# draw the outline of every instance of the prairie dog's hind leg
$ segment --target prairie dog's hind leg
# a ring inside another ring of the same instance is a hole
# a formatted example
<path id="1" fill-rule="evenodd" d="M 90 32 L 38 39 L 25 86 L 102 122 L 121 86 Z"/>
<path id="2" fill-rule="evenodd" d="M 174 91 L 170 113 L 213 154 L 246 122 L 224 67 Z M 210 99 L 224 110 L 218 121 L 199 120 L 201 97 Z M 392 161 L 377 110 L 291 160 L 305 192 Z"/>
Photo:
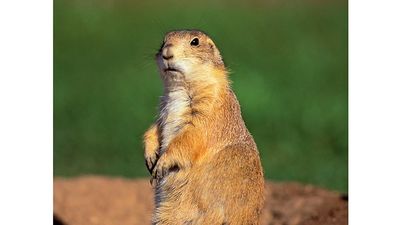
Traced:
<path id="1" fill-rule="evenodd" d="M 264 181 L 261 164 L 257 150 L 253 149 L 250 146 L 242 145 L 228 147 L 218 152 L 204 169 L 204 174 L 209 174 L 200 181 L 203 187 L 198 195 L 203 199 L 205 204 L 207 204 L 209 209 L 222 209 L 223 220 L 221 224 L 225 223 L 232 225 L 254 225 L 259 224 L 258 219 L 264 204 Z"/>

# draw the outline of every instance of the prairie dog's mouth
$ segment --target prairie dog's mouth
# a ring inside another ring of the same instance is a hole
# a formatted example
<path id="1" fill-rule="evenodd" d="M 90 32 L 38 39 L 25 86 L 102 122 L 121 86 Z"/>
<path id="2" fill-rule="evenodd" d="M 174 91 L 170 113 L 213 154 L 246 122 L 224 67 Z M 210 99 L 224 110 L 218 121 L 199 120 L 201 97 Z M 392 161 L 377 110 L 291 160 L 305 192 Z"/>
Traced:
<path id="1" fill-rule="evenodd" d="M 179 69 L 173 66 L 167 66 L 164 70 L 164 72 L 181 72 Z"/>

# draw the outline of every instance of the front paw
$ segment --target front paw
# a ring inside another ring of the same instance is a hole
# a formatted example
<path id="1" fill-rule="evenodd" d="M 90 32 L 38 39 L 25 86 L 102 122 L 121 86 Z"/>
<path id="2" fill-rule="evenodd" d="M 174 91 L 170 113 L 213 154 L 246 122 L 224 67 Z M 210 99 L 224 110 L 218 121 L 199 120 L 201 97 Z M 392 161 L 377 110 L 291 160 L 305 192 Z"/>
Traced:
<path id="1" fill-rule="evenodd" d="M 154 154 L 145 154 L 145 160 L 146 166 L 148 170 L 150 173 L 151 174 L 152 174 L 155 166 L 157 162 L 158 156 L 157 152 L 152 153 Z"/>
<path id="2" fill-rule="evenodd" d="M 166 153 L 164 153 L 159 159 L 156 164 L 153 170 L 152 171 L 152 175 L 154 179 L 158 180 L 164 177 L 168 174 L 173 171 L 178 171 L 180 168 L 179 164 L 170 158 L 168 158 Z"/>

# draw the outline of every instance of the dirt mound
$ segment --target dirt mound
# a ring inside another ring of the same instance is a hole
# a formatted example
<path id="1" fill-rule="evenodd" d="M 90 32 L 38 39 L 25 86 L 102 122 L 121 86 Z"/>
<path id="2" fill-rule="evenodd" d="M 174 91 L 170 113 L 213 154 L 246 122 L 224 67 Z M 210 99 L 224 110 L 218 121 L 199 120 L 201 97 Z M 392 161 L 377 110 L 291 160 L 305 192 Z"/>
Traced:
<path id="1" fill-rule="evenodd" d="M 137 225 L 150 224 L 151 213 L 153 208 L 153 193 L 152 188 L 148 180 L 139 179 L 137 180 L 132 180 L 120 178 L 114 178 L 91 176 L 90 177 L 66 178 L 54 178 L 54 224 L 73 225 L 123 225 L 127 224 L 132 225 Z M 283 183 L 267 182 L 266 186 L 267 194 L 267 198 L 261 220 L 263 225 L 342 225 L 348 223 L 348 207 L 347 196 L 308 185 L 302 185 L 295 183 Z"/>

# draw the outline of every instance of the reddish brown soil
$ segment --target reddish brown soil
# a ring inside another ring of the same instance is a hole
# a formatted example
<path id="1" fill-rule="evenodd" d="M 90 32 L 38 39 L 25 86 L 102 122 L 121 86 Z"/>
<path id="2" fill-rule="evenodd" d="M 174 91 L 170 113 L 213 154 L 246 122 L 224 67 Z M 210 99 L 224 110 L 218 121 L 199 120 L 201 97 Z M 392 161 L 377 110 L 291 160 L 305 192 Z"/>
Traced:
<path id="1" fill-rule="evenodd" d="M 149 181 L 141 179 L 136 180 L 132 180 L 120 178 L 114 178 L 92 176 L 67 179 L 63 178 L 54 178 L 54 224 L 73 225 L 137 225 L 150 224 L 150 219 L 153 206 L 153 192 Z M 267 194 L 267 198 L 261 220 L 263 225 L 339 225 L 348 224 L 348 207 L 347 196 L 343 196 L 337 193 L 307 185 L 303 185 L 295 183 L 281 183 L 269 182 L 266 184 Z"/>

